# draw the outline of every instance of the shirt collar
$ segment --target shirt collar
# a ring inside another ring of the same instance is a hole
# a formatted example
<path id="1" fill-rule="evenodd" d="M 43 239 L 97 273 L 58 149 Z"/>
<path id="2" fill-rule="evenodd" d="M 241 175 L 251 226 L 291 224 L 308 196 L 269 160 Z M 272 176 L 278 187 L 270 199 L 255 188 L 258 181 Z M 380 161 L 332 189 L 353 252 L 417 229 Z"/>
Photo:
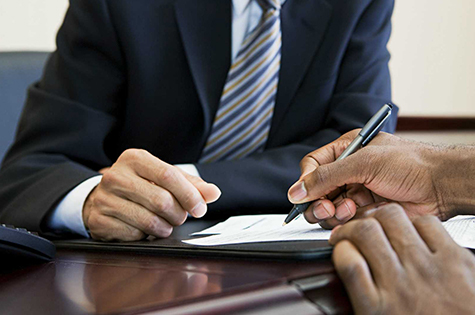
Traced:
<path id="1" fill-rule="evenodd" d="M 233 2 L 234 10 L 237 15 L 241 15 L 244 11 L 251 1 L 252 0 L 233 0 Z"/>
<path id="2" fill-rule="evenodd" d="M 256 1 L 254 0 L 232 0 L 233 2 L 233 4 L 234 10 L 237 15 L 241 15 L 249 4 L 250 4 L 251 1 Z M 286 0 L 280 0 L 281 5 L 283 5 Z"/>

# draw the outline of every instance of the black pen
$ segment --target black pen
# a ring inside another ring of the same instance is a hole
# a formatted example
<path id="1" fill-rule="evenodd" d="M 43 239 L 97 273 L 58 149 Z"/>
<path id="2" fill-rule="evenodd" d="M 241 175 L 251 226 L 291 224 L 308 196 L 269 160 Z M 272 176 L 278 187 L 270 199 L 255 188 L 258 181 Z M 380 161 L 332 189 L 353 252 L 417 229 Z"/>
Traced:
<path id="1" fill-rule="evenodd" d="M 345 158 L 355 152 L 361 147 L 365 146 L 378 134 L 386 120 L 390 117 L 393 105 L 389 103 L 383 106 L 366 124 L 362 129 L 357 136 L 337 159 L 337 161 Z M 306 211 L 309 206 L 311 202 L 299 204 L 294 205 L 294 206 L 286 218 L 283 224 L 284 225 L 288 224 L 298 216 Z"/>

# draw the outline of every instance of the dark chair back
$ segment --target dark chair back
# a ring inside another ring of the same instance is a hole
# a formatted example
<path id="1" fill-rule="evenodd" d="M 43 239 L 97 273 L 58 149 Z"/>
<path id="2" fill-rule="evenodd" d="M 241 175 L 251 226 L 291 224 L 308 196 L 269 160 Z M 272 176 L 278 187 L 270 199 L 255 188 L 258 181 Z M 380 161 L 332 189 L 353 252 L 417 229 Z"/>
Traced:
<path id="1" fill-rule="evenodd" d="M 29 85 L 38 80 L 41 76 L 45 62 L 49 55 L 47 52 L 0 52 L 0 161 L 2 160 L 9 147 L 13 142 L 17 124 L 25 101 L 27 89 Z"/>

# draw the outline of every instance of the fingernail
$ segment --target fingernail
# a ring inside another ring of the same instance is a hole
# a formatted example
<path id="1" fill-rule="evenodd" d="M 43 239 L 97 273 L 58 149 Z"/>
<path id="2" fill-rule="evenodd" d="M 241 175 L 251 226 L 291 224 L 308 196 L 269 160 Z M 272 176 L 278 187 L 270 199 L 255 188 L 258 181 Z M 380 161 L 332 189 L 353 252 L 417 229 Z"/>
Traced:
<path id="1" fill-rule="evenodd" d="M 307 197 L 307 190 L 306 190 L 304 182 L 301 182 L 301 183 L 294 185 L 289 191 L 289 195 L 292 200 L 297 202 Z"/>
<path id="2" fill-rule="evenodd" d="M 207 211 L 207 205 L 202 202 L 201 202 L 197 204 L 191 211 L 192 216 L 196 218 L 200 218 L 205 215 L 205 214 Z"/>
<path id="3" fill-rule="evenodd" d="M 341 210 L 336 212 L 335 217 L 340 221 L 344 221 L 350 217 L 351 217 L 351 213 L 347 207 L 346 204 L 344 208 L 344 209 Z"/>
<path id="4" fill-rule="evenodd" d="M 314 208 L 313 212 L 315 217 L 319 220 L 324 220 L 330 217 L 330 215 L 329 213 L 324 206 L 322 202 L 318 202 L 317 200 L 316 206 Z"/>

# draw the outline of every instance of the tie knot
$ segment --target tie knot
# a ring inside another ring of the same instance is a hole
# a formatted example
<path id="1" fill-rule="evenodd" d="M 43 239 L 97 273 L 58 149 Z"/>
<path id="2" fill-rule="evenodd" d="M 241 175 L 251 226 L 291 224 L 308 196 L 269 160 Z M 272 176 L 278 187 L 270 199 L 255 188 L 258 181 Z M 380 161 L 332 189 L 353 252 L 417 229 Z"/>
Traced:
<path id="1" fill-rule="evenodd" d="M 257 1 L 262 8 L 266 11 L 272 9 L 276 10 L 280 10 L 281 9 L 281 5 L 280 0 L 257 0 Z"/>

